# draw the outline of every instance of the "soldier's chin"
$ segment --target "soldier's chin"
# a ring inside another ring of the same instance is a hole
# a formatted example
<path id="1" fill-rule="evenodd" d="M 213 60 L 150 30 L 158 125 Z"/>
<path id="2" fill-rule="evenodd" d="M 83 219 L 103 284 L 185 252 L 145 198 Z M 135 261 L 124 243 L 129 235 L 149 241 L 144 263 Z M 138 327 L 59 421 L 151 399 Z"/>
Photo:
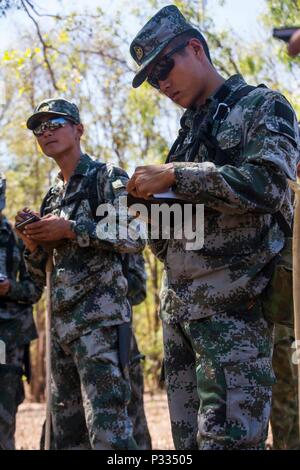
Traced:
<path id="1" fill-rule="evenodd" d="M 187 96 L 183 93 L 179 93 L 178 96 L 176 96 L 174 100 L 173 100 L 175 104 L 181 107 L 186 109 L 192 106 L 192 102 L 191 98 Z"/>
<path id="2" fill-rule="evenodd" d="M 49 145 L 48 147 L 46 146 L 43 150 L 44 154 L 49 157 L 53 158 L 62 153 L 62 150 L 57 148 L 57 147 L 53 145 L 54 146 Z"/>
<path id="3" fill-rule="evenodd" d="M 47 151 L 44 150 L 43 152 L 45 156 L 49 157 L 50 158 L 55 158 L 56 154 L 57 153 Z"/>

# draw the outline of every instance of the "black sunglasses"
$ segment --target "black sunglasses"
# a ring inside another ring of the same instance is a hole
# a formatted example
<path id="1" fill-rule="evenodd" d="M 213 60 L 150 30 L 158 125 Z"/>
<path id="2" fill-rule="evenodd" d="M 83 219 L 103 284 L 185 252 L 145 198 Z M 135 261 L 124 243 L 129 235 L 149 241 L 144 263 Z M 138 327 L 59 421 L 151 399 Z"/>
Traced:
<path id="1" fill-rule="evenodd" d="M 42 136 L 43 134 L 46 130 L 55 131 L 55 130 L 65 126 L 72 121 L 67 119 L 63 117 L 55 117 L 41 123 L 36 126 L 33 130 L 33 134 L 38 137 Z"/>
<path id="2" fill-rule="evenodd" d="M 187 46 L 189 43 L 189 41 L 178 46 L 173 49 L 159 60 L 153 69 L 151 73 L 147 78 L 148 83 L 156 89 L 160 89 L 159 82 L 160 81 L 166 80 L 169 74 L 173 68 L 175 64 L 175 62 L 172 56 L 179 51 Z"/>

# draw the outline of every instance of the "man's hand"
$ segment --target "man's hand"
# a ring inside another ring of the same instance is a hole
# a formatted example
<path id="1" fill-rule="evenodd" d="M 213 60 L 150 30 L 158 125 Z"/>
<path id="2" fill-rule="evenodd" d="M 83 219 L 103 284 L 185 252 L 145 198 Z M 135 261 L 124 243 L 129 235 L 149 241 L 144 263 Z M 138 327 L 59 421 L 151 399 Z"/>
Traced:
<path id="1" fill-rule="evenodd" d="M 60 217 L 56 216 L 52 214 L 47 214 L 49 215 L 44 216 L 40 221 L 29 224 L 24 228 L 24 235 L 30 240 L 35 242 L 39 244 L 46 242 L 58 241 L 64 239 L 75 239 L 76 237 L 75 233 L 71 229 L 71 222 Z"/>
<path id="2" fill-rule="evenodd" d="M 5 281 L 0 282 L 0 296 L 5 296 L 8 292 L 10 288 L 10 284 L 11 285 L 9 280 L 7 279 L 3 280 Z"/>
<path id="3" fill-rule="evenodd" d="M 14 228 L 16 233 L 18 237 L 22 239 L 24 243 L 26 248 L 32 253 L 37 249 L 38 245 L 38 243 L 34 242 L 35 241 L 29 239 L 28 237 L 24 232 Z M 17 214 L 15 218 L 15 222 L 16 224 L 21 222 L 24 221 L 24 213 L 28 213 L 33 214 L 39 216 L 39 214 L 35 212 L 30 210 L 30 209 L 26 207 L 17 213 Z"/>
<path id="4" fill-rule="evenodd" d="M 147 199 L 154 194 L 160 193 L 168 190 L 175 182 L 175 174 L 174 167 L 172 163 L 156 165 L 150 165 L 137 167 L 133 175 L 127 184 L 127 191 L 134 196 L 140 198 Z"/>
<path id="5" fill-rule="evenodd" d="M 300 29 L 298 29 L 292 36 L 289 42 L 288 47 L 288 52 L 291 57 L 293 57 L 297 55 L 300 51 Z"/>

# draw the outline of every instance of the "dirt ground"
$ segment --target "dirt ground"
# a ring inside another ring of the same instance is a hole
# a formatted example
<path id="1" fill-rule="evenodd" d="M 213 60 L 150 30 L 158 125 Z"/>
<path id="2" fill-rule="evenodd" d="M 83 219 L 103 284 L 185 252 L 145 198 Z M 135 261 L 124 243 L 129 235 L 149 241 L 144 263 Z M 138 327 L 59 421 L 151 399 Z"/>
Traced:
<path id="1" fill-rule="evenodd" d="M 152 395 L 146 392 L 145 397 L 145 409 L 152 439 L 153 449 L 160 450 L 169 450 L 174 449 L 171 434 L 166 394 L 162 392 Z M 35 450 L 39 449 L 39 442 L 41 430 L 45 415 L 45 405 L 37 403 L 25 403 L 20 406 L 17 418 L 16 435 L 16 448 L 24 450 Z M 272 439 L 271 432 L 270 431 L 267 443 L 271 445 Z"/>
<path id="2" fill-rule="evenodd" d="M 167 401 L 165 393 L 157 393 L 153 395 L 145 393 L 145 410 L 152 439 L 153 449 L 167 450 L 174 449 L 171 434 Z M 16 434 L 16 448 L 21 450 L 35 450 L 39 449 L 39 442 L 41 429 L 45 416 L 45 405 L 37 403 L 24 403 L 19 408 L 17 417 Z"/>

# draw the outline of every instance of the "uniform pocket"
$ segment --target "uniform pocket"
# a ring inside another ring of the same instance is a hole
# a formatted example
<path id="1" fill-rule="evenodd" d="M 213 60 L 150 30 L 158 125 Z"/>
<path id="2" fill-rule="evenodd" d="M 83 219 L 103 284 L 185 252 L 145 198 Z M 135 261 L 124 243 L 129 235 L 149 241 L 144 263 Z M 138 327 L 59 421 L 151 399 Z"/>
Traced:
<path id="1" fill-rule="evenodd" d="M 261 358 L 254 361 L 236 364 L 224 367 L 224 372 L 227 390 L 226 405 L 226 419 L 229 427 L 237 433 L 241 442 L 248 446 L 256 445 L 264 441 L 267 437 L 268 425 L 271 403 L 272 391 L 271 387 L 275 382 L 275 377 L 271 365 L 270 359 L 266 358 Z"/>

